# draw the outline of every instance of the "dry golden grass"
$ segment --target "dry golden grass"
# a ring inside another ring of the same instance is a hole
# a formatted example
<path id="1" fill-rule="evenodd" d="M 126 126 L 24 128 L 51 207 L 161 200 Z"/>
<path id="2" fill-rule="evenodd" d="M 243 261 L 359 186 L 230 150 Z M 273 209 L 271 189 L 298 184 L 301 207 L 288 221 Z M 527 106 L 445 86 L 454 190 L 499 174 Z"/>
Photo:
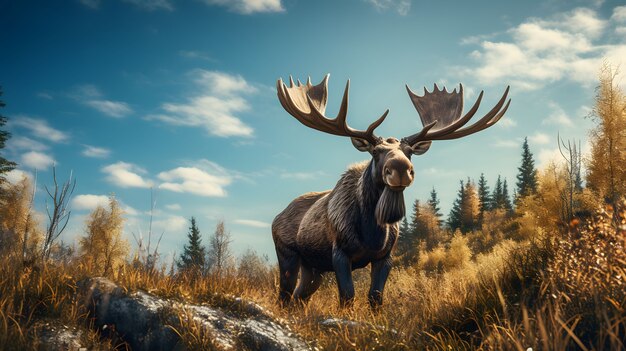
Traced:
<path id="1" fill-rule="evenodd" d="M 256 275 L 238 273 L 236 269 L 226 270 L 221 277 L 178 274 L 172 277 L 162 271 L 146 271 L 131 265 L 124 265 L 109 277 L 129 291 L 141 289 L 160 296 L 179 300 L 207 303 L 235 313 L 247 314 L 234 297 L 240 297 L 256 303 L 320 350 L 474 350 L 525 350 L 530 347 L 536 350 L 622 350 L 626 333 L 626 296 L 623 279 L 626 274 L 626 202 L 617 209 L 608 208 L 599 213 L 588 223 L 572 223 L 569 234 L 519 242 L 505 239 L 490 248 L 488 252 L 472 254 L 468 238 L 457 238 L 444 246 L 423 254 L 422 264 L 436 256 L 437 268 L 426 272 L 423 266 L 393 268 L 387 284 L 384 307 L 375 312 L 370 309 L 366 298 L 369 281 L 368 270 L 355 271 L 356 300 L 352 308 L 340 309 L 334 279 L 330 273 L 307 305 L 282 309 L 276 303 L 277 269 L 259 269 Z M 9 349 L 31 349 L 37 347 L 35 320 L 57 319 L 69 325 L 89 326 L 89 319 L 76 300 L 76 280 L 91 274 L 78 266 L 49 266 L 42 269 L 14 269 L 20 265 L 6 256 L 0 263 L 0 345 L 10 345 Z M 181 314 L 177 331 L 190 349 L 215 349 L 210 334 Z M 85 342 L 103 349 L 114 347 L 110 344 L 102 346 L 96 333 L 87 333 Z M 331 318 L 357 322 L 323 326 L 319 321 Z"/>

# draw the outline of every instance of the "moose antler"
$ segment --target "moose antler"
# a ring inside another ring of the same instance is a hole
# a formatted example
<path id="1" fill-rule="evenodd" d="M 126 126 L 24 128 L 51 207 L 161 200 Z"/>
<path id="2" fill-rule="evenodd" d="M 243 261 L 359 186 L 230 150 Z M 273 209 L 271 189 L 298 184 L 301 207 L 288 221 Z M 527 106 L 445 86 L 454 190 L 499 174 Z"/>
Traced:
<path id="1" fill-rule="evenodd" d="M 421 141 L 436 140 L 446 140 L 460 138 L 478 132 L 491 126 L 497 122 L 504 114 L 508 108 L 511 101 L 510 98 L 502 109 L 510 88 L 508 85 L 500 100 L 493 109 L 471 126 L 462 128 L 474 115 L 478 109 L 483 96 L 484 91 L 481 91 L 477 100 L 471 109 L 461 118 L 463 107 L 463 86 L 459 83 L 459 92 L 455 89 L 451 92 L 447 92 L 445 87 L 441 91 L 435 83 L 432 93 L 428 91 L 424 87 L 424 96 L 421 97 L 411 91 L 407 84 L 406 88 L 411 99 L 420 117 L 424 128 L 419 132 L 402 139 L 406 144 L 413 145 Z M 437 129 L 431 130 L 437 125 Z"/>
<path id="2" fill-rule="evenodd" d="M 335 118 L 328 118 L 324 115 L 327 103 L 329 74 L 327 74 L 320 84 L 313 86 L 309 77 L 307 84 L 302 84 L 299 80 L 296 86 L 290 75 L 290 87 L 283 83 L 282 78 L 277 81 L 277 91 L 279 100 L 284 109 L 299 121 L 306 126 L 329 134 L 359 138 L 367 140 L 370 144 L 375 145 L 380 142 L 380 138 L 374 135 L 374 129 L 378 127 L 385 119 L 389 111 L 387 111 L 364 131 L 360 130 L 356 130 L 348 126 L 346 122 L 350 81 L 347 82 L 342 101 L 338 114 Z"/>

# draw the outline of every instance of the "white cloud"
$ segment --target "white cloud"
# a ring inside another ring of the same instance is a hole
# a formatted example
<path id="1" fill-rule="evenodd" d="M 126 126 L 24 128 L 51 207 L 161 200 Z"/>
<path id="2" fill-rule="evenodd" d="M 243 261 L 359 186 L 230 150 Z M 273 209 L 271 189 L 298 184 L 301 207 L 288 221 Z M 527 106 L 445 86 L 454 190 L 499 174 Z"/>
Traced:
<path id="1" fill-rule="evenodd" d="M 106 115 L 117 118 L 123 117 L 132 113 L 132 110 L 127 103 L 107 100 L 89 100 L 84 102 L 87 105 L 101 112 Z"/>
<path id="2" fill-rule="evenodd" d="M 503 118 L 498 121 L 497 125 L 503 128 L 508 129 L 512 128 L 517 126 L 517 121 L 509 117 L 504 116 Z"/>
<path id="3" fill-rule="evenodd" d="M 49 141 L 56 142 L 66 142 L 69 138 L 68 134 L 49 126 L 47 121 L 41 119 L 37 119 L 25 116 L 17 116 L 11 123 L 11 125 L 22 127 L 29 130 L 32 134 L 38 137 Z"/>
<path id="4" fill-rule="evenodd" d="M 84 148 L 81 154 L 87 157 L 98 158 L 107 158 L 110 154 L 110 150 L 105 148 L 97 147 L 88 145 L 84 145 Z"/>
<path id="5" fill-rule="evenodd" d="M 149 11 L 162 10 L 173 11 L 174 7 L 171 1 L 167 0 L 122 0 L 125 2 L 130 3 L 134 5 L 143 10 Z"/>
<path id="6" fill-rule="evenodd" d="M 244 219 L 237 219 L 233 221 L 235 223 L 246 226 L 258 228 L 269 228 L 270 224 L 268 223 L 256 220 Z"/>
<path id="7" fill-rule="evenodd" d="M 168 233 L 173 233 L 182 232 L 186 230 L 188 223 L 187 219 L 181 216 L 175 215 L 171 215 L 173 216 L 168 216 L 164 218 L 153 221 L 153 233 L 159 233 L 163 232 Z"/>
<path id="8" fill-rule="evenodd" d="M 144 174 L 147 172 L 134 164 L 123 162 L 118 162 L 113 164 L 103 167 L 101 171 L 107 174 L 106 180 L 113 184 L 123 188 L 139 187 L 140 188 L 148 188 L 152 186 L 152 182 L 143 178 L 140 174 Z"/>
<path id="9" fill-rule="evenodd" d="M 159 120 L 171 124 L 192 127 L 202 127 L 210 134 L 221 137 L 238 136 L 246 137 L 253 135 L 253 129 L 238 118 L 236 114 L 250 110 L 250 108 L 244 94 L 256 93 L 257 89 L 251 85 L 242 77 L 214 71 L 197 70 L 193 72 L 195 76 L 194 82 L 203 90 L 201 94 L 188 99 L 187 103 L 163 103 L 162 108 L 165 113 L 147 116 L 148 119 Z"/>
<path id="10" fill-rule="evenodd" d="M 395 11 L 399 14 L 403 16 L 407 15 L 410 10 L 411 6 L 411 0 L 364 0 L 374 6 L 378 11 L 385 11 L 390 9 Z"/>
<path id="11" fill-rule="evenodd" d="M 79 101 L 83 104 L 92 108 L 110 117 L 119 118 L 125 117 L 133 112 L 132 108 L 125 102 L 109 100 L 104 98 L 104 96 L 96 86 L 91 84 L 88 84 L 77 87 L 71 97 Z"/>
<path id="12" fill-rule="evenodd" d="M 42 151 L 47 150 L 48 146 L 38 141 L 31 139 L 27 137 L 19 136 L 12 136 L 8 141 L 6 147 L 11 150 L 21 150 Z"/>
<path id="13" fill-rule="evenodd" d="M 549 124 L 558 125 L 566 127 L 570 127 L 573 126 L 573 122 L 567 115 L 560 105 L 554 102 L 549 102 L 548 105 L 552 110 L 552 111 L 548 117 L 542 121 L 542 124 Z"/>
<path id="14" fill-rule="evenodd" d="M 227 195 L 226 191 L 224 188 L 232 182 L 232 177 L 196 167 L 179 167 L 171 170 L 159 173 L 158 178 L 164 182 L 159 185 L 159 188 L 176 192 L 185 193 L 189 193 L 202 196 L 211 197 L 223 197 Z"/>
<path id="15" fill-rule="evenodd" d="M 72 209 L 80 211 L 81 210 L 88 210 L 90 211 L 95 209 L 99 206 L 106 208 L 108 208 L 109 204 L 109 196 L 104 195 L 83 194 L 75 196 L 72 200 Z"/>
<path id="16" fill-rule="evenodd" d="M 218 5 L 227 7 L 230 10 L 242 14 L 264 13 L 279 12 L 285 11 L 281 3 L 281 0 L 204 0 L 205 3 L 209 5 Z"/>
<path id="17" fill-rule="evenodd" d="M 623 23 L 626 22 L 626 6 L 618 6 L 613 9 L 613 13 L 610 20 Z"/>
<path id="18" fill-rule="evenodd" d="M 209 61 L 214 61 L 214 59 L 209 55 L 205 53 L 200 51 L 190 50 L 181 50 L 180 52 L 179 50 L 179 55 L 185 58 L 190 59 L 197 59 Z"/>
<path id="19" fill-rule="evenodd" d="M 555 15 L 547 19 L 531 18 L 507 31 L 499 41 L 489 36 L 480 37 L 480 48 L 469 54 L 476 62 L 476 66 L 461 68 L 460 73 L 476 78 L 483 84 L 495 85 L 510 84 L 518 90 L 528 90 L 539 89 L 548 83 L 563 80 L 568 80 L 591 86 L 596 82 L 598 70 L 605 58 L 614 65 L 626 62 L 626 44 L 608 44 L 596 41 L 616 23 L 599 17 L 595 10 L 584 8 L 578 8 L 571 11 Z M 621 10 L 615 10 L 613 17 L 621 19 Z M 472 38 L 461 41 L 470 44 L 477 41 Z"/>
<path id="20" fill-rule="evenodd" d="M 563 160 L 562 156 L 557 147 L 553 149 L 541 149 L 537 157 L 538 161 L 538 169 L 542 169 L 548 166 L 552 162 L 558 163 Z"/>
<path id="21" fill-rule="evenodd" d="M 46 154 L 36 151 L 31 151 L 26 153 L 21 156 L 21 164 L 30 168 L 40 170 L 44 170 L 46 169 L 55 163 L 55 160 L 50 156 Z"/>
<path id="22" fill-rule="evenodd" d="M 539 145 L 543 145 L 548 144 L 551 142 L 551 138 L 546 134 L 539 132 L 538 132 L 533 135 L 529 137 L 528 138 L 531 143 Z"/>
<path id="23" fill-rule="evenodd" d="M 177 211 L 181 210 L 182 206 L 181 208 L 180 204 L 174 203 L 175 204 L 171 204 L 165 205 L 165 209 L 166 208 L 173 211 Z"/>

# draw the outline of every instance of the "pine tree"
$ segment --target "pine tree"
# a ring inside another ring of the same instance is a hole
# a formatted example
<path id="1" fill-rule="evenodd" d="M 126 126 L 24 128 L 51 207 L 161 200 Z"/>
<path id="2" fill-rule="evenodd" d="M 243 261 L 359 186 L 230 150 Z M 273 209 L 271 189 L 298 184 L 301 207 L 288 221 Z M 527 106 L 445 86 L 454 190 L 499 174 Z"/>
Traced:
<path id="1" fill-rule="evenodd" d="M 443 215 L 440 211 L 440 206 L 439 208 L 440 201 L 438 197 L 438 195 L 434 187 L 433 188 L 430 194 L 430 199 L 428 200 L 428 204 L 431 208 L 434 214 L 437 218 L 438 224 L 440 227 L 443 221 L 441 218 Z"/>
<path id="2" fill-rule="evenodd" d="M 491 197 L 491 201 L 490 210 L 499 209 L 504 208 L 503 196 L 503 192 L 501 176 L 499 174 Z"/>
<path id="3" fill-rule="evenodd" d="M 462 180 L 460 182 L 460 188 L 457 194 L 457 197 L 454 202 L 448 218 L 448 227 L 453 231 L 462 227 L 462 210 L 465 200 L 465 193 L 464 184 Z"/>
<path id="4" fill-rule="evenodd" d="M 479 223 L 482 223 L 486 211 L 490 210 L 491 198 L 489 192 L 489 188 L 486 180 L 483 173 L 481 173 L 478 184 L 479 211 Z"/>
<path id="5" fill-rule="evenodd" d="M 415 257 L 417 252 L 418 237 L 421 231 L 421 225 L 420 221 L 421 213 L 421 208 L 419 199 L 414 200 L 411 216 L 411 221 L 409 225 L 406 216 L 401 227 L 401 231 L 404 231 L 404 235 L 401 234 L 397 244 L 398 248 L 398 256 L 402 256 L 405 264 L 411 263 Z"/>
<path id="6" fill-rule="evenodd" d="M 502 204 L 502 208 L 503 208 L 509 213 L 513 212 L 513 207 L 509 196 L 508 189 L 507 181 L 506 178 L 503 182 L 502 189 L 502 201 L 501 199 Z"/>
<path id="7" fill-rule="evenodd" d="M 201 243 L 201 235 L 196 223 L 195 218 L 192 216 L 190 220 L 191 224 L 188 235 L 188 245 L 184 245 L 184 250 L 178 263 L 179 270 L 184 271 L 193 271 L 197 273 L 203 269 L 205 265 L 205 247 Z"/>
<path id="8" fill-rule="evenodd" d="M 522 147 L 522 162 L 519 168 L 518 166 L 517 183 L 517 196 L 520 198 L 537 193 L 537 172 L 534 165 L 533 156 L 529 148 L 527 138 L 525 138 Z"/>
<path id="9" fill-rule="evenodd" d="M 0 185 L 4 180 L 3 174 L 8 172 L 14 169 L 16 165 L 15 163 L 10 161 L 6 159 L 0 155 Z M 0 129 L 0 151 L 4 149 L 6 141 L 10 138 L 11 134 L 8 132 Z M 0 114 L 0 127 L 2 127 L 7 123 L 7 118 Z M 5 107 L 5 103 L 0 99 L 0 108 Z M 2 95 L 2 90 L 0 86 L 0 98 Z"/>

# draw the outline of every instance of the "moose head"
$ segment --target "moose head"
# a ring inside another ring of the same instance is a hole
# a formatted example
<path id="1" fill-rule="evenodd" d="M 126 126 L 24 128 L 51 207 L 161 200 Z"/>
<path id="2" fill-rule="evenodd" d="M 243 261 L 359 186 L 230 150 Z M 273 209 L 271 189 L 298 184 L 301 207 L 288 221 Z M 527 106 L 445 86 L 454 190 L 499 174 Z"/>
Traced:
<path id="1" fill-rule="evenodd" d="M 423 154 L 430 148 L 432 141 L 454 139 L 463 137 L 485 129 L 496 123 L 506 112 L 510 103 L 510 99 L 504 106 L 509 90 L 509 86 L 495 107 L 471 126 L 465 126 L 478 110 L 483 94 L 483 90 L 471 109 L 463 117 L 463 87 L 460 83 L 458 93 L 456 88 L 450 93 L 445 88 L 441 89 L 435 84 L 432 93 L 424 89 L 424 96 L 418 96 L 406 85 L 407 91 L 421 119 L 423 127 L 419 132 L 399 139 L 392 137 L 385 138 L 374 135 L 374 131 L 387 117 L 389 110 L 387 110 L 365 130 L 356 130 L 347 125 L 347 117 L 350 81 L 347 82 L 338 114 L 333 118 L 326 117 L 325 112 L 328 96 L 328 73 L 319 85 L 312 85 L 310 77 L 304 85 L 298 80 L 297 85 L 290 76 L 290 86 L 287 86 L 280 78 L 277 83 L 278 98 L 285 110 L 307 127 L 330 134 L 349 137 L 357 150 L 370 153 L 375 170 L 374 179 L 378 185 L 383 186 L 388 190 L 383 196 L 394 196 L 392 192 L 401 192 L 413 182 L 414 171 L 410 156 Z M 388 213 L 389 218 L 383 218 L 383 212 L 380 219 L 387 223 L 398 222 L 405 214 L 401 213 Z"/>

